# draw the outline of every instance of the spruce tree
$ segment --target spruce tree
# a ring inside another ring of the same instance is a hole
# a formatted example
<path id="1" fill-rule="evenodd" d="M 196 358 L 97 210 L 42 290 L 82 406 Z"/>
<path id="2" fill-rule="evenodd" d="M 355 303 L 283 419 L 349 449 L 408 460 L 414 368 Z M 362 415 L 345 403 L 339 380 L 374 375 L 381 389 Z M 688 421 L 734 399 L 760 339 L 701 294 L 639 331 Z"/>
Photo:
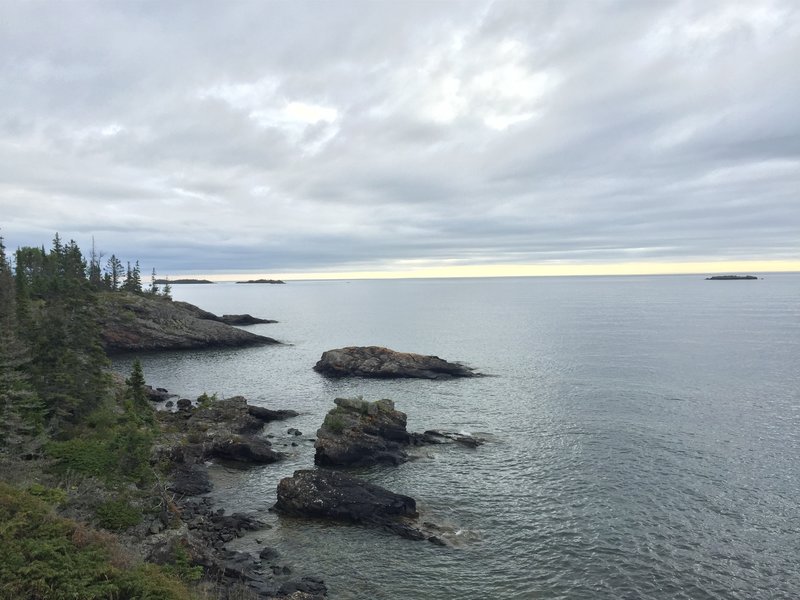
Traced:
<path id="1" fill-rule="evenodd" d="M 123 266 L 121 260 L 117 258 L 113 253 L 107 262 L 106 271 L 106 275 L 107 279 L 110 284 L 110 289 L 113 291 L 117 291 L 122 283 L 123 271 Z"/>
<path id="2" fill-rule="evenodd" d="M 18 331 L 16 297 L 16 288 L 10 266 L 5 253 L 5 248 L 2 237 L 0 237 L 0 451 L 21 453 L 37 432 L 41 422 L 41 405 L 38 397 L 31 386 L 24 369 L 30 362 L 28 349 L 24 342 L 19 338 Z"/>

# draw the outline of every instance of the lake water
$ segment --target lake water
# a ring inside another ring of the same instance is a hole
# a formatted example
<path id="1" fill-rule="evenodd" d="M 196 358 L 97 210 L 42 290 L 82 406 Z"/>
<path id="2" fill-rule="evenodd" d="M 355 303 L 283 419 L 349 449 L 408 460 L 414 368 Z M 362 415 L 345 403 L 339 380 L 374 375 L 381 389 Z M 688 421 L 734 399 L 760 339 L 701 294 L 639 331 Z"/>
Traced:
<path id="1" fill-rule="evenodd" d="M 315 574 L 324 578 L 334 599 L 441 599 L 800 598 L 800 275 L 769 275 L 758 281 L 705 281 L 699 276 L 294 282 L 283 285 L 174 285 L 174 296 L 216 313 L 247 313 L 281 321 L 248 329 L 283 340 L 287 345 L 238 350 L 171 353 L 141 357 L 148 382 L 192 399 L 204 391 L 226 397 L 242 394 L 255 404 L 301 411 L 300 417 L 267 427 L 277 449 L 291 453 L 284 463 L 242 470 L 214 466 L 215 497 L 232 509 L 260 511 L 273 529 L 236 541 L 239 548 L 258 551 L 257 539 L 277 548 L 296 575 Z M 336 397 L 391 398 L 408 417 L 410 431 L 438 428 L 484 435 L 490 442 L 475 450 L 452 446 L 424 448 L 409 464 L 359 471 L 365 478 L 416 498 L 425 519 L 451 527 L 452 548 L 405 540 L 374 529 L 277 517 L 265 511 L 274 503 L 277 480 L 313 464 L 313 436 Z M 311 369 L 324 350 L 350 345 L 379 345 L 464 362 L 491 377 L 448 381 L 326 380 Z M 301 429 L 300 445 L 292 448 L 288 427 Z M 115 367 L 128 370 L 131 359 L 121 358 Z"/>

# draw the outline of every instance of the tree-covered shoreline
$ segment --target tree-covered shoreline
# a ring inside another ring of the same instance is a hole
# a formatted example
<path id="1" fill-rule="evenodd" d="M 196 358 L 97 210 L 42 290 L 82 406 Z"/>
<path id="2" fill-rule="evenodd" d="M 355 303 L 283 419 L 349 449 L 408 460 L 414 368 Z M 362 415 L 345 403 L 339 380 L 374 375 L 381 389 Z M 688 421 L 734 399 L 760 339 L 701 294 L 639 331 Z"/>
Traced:
<path id="1" fill-rule="evenodd" d="M 0 237 L 0 523 L 0 598 L 147 598 L 179 599 L 219 597 L 194 584 L 203 574 L 203 567 L 190 565 L 180 547 L 171 548 L 159 565 L 148 563 L 117 539 L 116 532 L 132 531 L 154 515 L 169 523 L 175 506 L 164 486 L 164 471 L 169 465 L 152 464 L 153 444 L 160 434 L 156 414 L 145 393 L 145 378 L 137 360 L 128 379 L 112 376 L 102 343 L 99 313 L 107 309 L 102 295 L 135 295 L 170 302 L 170 285 L 158 288 L 154 272 L 149 288 L 142 285 L 139 262 L 123 264 L 114 254 L 103 267 L 94 250 L 86 258 L 73 240 L 65 244 L 57 234 L 49 251 L 42 247 L 18 248 L 11 263 Z"/>

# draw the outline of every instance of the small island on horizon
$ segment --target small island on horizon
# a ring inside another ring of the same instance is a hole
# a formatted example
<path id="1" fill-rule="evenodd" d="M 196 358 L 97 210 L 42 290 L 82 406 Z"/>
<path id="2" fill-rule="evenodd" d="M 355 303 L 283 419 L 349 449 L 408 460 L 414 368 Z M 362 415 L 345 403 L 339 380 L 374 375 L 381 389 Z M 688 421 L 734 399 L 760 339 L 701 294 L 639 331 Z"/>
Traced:
<path id="1" fill-rule="evenodd" d="M 215 282 L 209 280 L 203 279 L 177 279 L 171 280 L 164 278 L 160 279 L 155 279 L 155 283 L 160 285 L 171 284 L 214 284 Z"/>
<path id="2" fill-rule="evenodd" d="M 285 281 L 273 279 L 258 279 L 256 280 L 241 281 L 235 282 L 238 284 L 285 284 Z"/>
<path id="3" fill-rule="evenodd" d="M 704 279 L 708 280 L 757 280 L 758 278 L 757 276 L 749 275 L 719 275 L 715 276 L 711 276 Z"/>

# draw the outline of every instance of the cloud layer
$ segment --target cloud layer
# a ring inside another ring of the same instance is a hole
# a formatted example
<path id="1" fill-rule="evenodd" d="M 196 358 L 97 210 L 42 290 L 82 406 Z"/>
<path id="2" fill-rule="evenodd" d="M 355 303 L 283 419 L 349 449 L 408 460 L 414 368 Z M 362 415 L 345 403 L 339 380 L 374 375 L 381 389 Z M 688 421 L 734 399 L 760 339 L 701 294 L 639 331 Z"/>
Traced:
<path id="1" fill-rule="evenodd" d="M 527 264 L 705 260 L 798 259 L 800 249 L 800 6 L 790 0 L 770 2 L 247 2 L 7 2 L 0 9 L 0 226 L 9 246 L 43 243 L 56 231 L 85 245 L 93 235 L 99 248 L 157 265 L 161 272 L 377 270 L 411 264 Z"/>

